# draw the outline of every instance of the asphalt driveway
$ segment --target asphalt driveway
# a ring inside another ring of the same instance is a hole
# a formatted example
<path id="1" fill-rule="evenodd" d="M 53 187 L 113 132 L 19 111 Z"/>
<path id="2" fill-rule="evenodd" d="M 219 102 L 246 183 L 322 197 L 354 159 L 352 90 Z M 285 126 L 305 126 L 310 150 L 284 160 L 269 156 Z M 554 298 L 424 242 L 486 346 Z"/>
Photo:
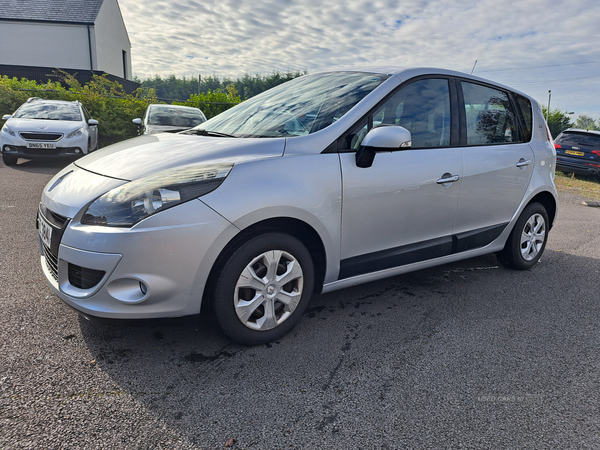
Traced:
<path id="1" fill-rule="evenodd" d="M 600 293 L 600 208 L 583 207 L 576 196 L 561 196 L 560 214 L 541 262 L 530 271 L 518 272 L 500 268 L 492 255 L 397 277 L 315 297 L 301 323 L 285 338 L 273 344 L 249 348 L 231 343 L 208 318 L 166 326 L 114 327 L 88 322 L 63 305 L 46 284 L 41 273 L 34 217 L 42 188 L 62 164 L 26 162 L 14 167 L 0 166 L 0 449 L 329 449 L 420 449 L 424 448 L 531 449 L 600 449 Z"/>

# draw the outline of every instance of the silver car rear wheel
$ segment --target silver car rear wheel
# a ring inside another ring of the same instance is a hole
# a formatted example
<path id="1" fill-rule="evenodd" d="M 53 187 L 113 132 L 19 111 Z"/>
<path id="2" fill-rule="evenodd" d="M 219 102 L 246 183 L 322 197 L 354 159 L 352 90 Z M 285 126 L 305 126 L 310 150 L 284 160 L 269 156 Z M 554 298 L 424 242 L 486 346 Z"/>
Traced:
<path id="1" fill-rule="evenodd" d="M 500 263 L 507 267 L 519 270 L 526 270 L 532 268 L 539 260 L 545 248 L 549 221 L 547 212 L 543 205 L 539 203 L 532 203 L 525 208 L 518 219 L 506 242 L 504 249 L 496 254 Z"/>
<path id="2" fill-rule="evenodd" d="M 546 239 L 546 222 L 541 214 L 533 214 L 526 222 L 521 234 L 521 243 L 520 241 L 521 255 L 525 261 L 533 261 L 543 249 Z"/>
<path id="3" fill-rule="evenodd" d="M 245 345 L 257 345 L 266 343 L 280 338 L 293 328 L 300 319 L 310 299 L 314 282 L 314 272 L 312 259 L 306 247 L 296 238 L 282 233 L 271 232 L 256 236 L 243 243 L 229 256 L 224 264 L 215 284 L 214 295 L 214 310 L 221 328 L 232 339 Z"/>

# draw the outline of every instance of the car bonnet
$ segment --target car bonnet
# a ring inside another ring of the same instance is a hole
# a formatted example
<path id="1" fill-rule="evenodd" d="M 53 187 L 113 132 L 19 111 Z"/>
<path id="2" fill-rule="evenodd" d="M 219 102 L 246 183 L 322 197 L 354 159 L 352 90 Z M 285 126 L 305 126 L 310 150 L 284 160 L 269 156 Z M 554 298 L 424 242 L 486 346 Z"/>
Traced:
<path id="1" fill-rule="evenodd" d="M 282 156 L 285 146 L 285 139 L 251 139 L 217 138 L 189 135 L 160 134 L 142 136 L 107 147 L 78 160 L 55 175 L 45 187 L 42 196 L 42 203 L 55 213 L 72 219 L 84 206 L 108 191 L 125 183 L 163 170 L 194 164 L 239 163 L 248 160 Z"/>
<path id="2" fill-rule="evenodd" d="M 266 139 L 210 137 L 182 134 L 172 134 L 164 133 L 156 135 L 145 135 L 116 144 L 91 154 L 79 160 L 75 164 L 79 167 L 91 172 L 109 177 L 130 181 L 164 170 L 191 164 L 234 163 L 248 160 L 282 156 L 285 148 L 285 139 Z"/>

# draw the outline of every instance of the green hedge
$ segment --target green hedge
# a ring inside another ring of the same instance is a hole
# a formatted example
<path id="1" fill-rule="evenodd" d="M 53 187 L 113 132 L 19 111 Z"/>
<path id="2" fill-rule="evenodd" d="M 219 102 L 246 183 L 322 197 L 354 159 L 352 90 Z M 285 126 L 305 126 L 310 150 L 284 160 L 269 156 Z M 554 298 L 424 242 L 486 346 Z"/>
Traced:
<path id="1" fill-rule="evenodd" d="M 94 119 L 98 120 L 99 144 L 103 147 L 138 135 L 138 127 L 132 123 L 133 119 L 142 117 L 149 104 L 158 103 L 154 91 L 138 89 L 132 94 L 127 94 L 119 83 L 108 80 L 105 76 L 94 75 L 92 81 L 83 86 L 71 75 L 64 72 L 57 73 L 60 81 L 43 84 L 25 79 L 9 78 L 5 76 L 0 76 L 0 115 L 11 114 L 30 97 L 71 101 L 78 100 L 88 109 Z M 203 111 L 207 118 L 211 118 L 236 104 L 242 101 L 233 85 L 228 85 L 225 92 L 218 91 L 192 95 L 187 102 L 173 102 L 177 104 L 198 107 Z M 0 120 L 0 127 L 5 123 Z"/>
<path id="2" fill-rule="evenodd" d="M 226 87 L 227 93 L 219 91 L 214 91 L 208 90 L 208 92 L 199 94 L 192 94 L 187 102 L 174 102 L 172 104 L 196 107 L 203 111 L 208 120 L 211 118 L 239 103 L 242 101 L 233 84 Z"/>

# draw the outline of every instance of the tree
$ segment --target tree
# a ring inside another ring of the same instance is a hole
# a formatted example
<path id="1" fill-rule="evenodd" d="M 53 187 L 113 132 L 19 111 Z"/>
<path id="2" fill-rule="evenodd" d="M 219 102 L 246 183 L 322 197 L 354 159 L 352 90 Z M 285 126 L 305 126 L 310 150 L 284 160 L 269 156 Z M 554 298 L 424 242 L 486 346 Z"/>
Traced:
<path id="1" fill-rule="evenodd" d="M 572 126 L 569 115 L 561 111 L 557 107 L 556 109 L 551 110 L 547 120 L 548 126 L 553 137 L 556 138 L 563 130 L 568 128 Z M 543 114 L 545 118 L 547 114 L 547 110 L 546 106 L 542 106 Z"/>
<path id="2" fill-rule="evenodd" d="M 580 129 L 589 130 L 600 131 L 600 128 L 592 118 L 588 116 L 584 115 L 580 115 L 576 120 L 575 125 L 575 127 Z"/>

